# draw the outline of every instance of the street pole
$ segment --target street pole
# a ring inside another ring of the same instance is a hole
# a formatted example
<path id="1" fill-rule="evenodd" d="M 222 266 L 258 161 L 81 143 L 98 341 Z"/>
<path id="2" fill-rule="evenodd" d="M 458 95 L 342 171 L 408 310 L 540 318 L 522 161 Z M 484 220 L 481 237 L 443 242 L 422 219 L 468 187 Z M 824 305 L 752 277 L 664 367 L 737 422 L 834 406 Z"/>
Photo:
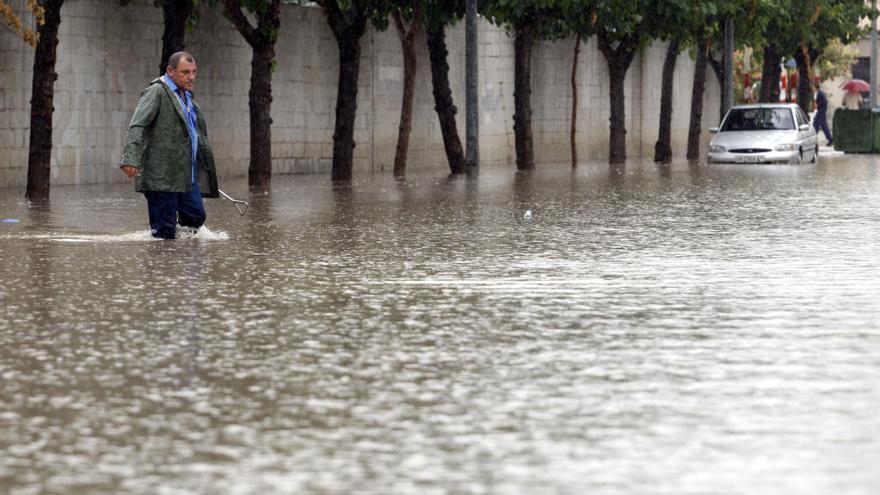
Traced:
<path id="1" fill-rule="evenodd" d="M 466 158 L 466 165 L 475 169 L 479 166 L 479 132 L 478 127 L 479 123 L 478 80 L 478 49 L 477 0 L 467 0 L 466 11 Z"/>
<path id="2" fill-rule="evenodd" d="M 870 78 L 870 93 L 869 100 L 871 110 L 877 105 L 877 74 L 877 53 L 878 49 L 877 42 L 877 9 L 876 0 L 872 1 L 872 18 L 871 41 Z"/>
<path id="3" fill-rule="evenodd" d="M 734 105 L 734 66 L 733 62 L 734 46 L 734 19 L 731 17 L 726 19 L 724 26 L 724 89 L 722 114 L 719 118 L 723 118 L 725 113 Z"/>

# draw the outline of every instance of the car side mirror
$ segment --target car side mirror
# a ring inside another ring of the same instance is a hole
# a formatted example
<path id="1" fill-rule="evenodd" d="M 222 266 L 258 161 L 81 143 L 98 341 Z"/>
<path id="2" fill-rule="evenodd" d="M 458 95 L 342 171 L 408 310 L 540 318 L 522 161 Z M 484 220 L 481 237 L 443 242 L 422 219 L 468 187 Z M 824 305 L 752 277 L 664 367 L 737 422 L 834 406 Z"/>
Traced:
<path id="1" fill-rule="evenodd" d="M 802 131 L 807 131 L 811 129 L 811 126 L 808 124 L 803 124 L 799 126 L 799 130 Z"/>
<path id="2" fill-rule="evenodd" d="M 720 129 L 718 128 L 720 127 L 711 127 L 710 129 L 709 127 L 709 132 L 713 134 L 718 133 Z"/>

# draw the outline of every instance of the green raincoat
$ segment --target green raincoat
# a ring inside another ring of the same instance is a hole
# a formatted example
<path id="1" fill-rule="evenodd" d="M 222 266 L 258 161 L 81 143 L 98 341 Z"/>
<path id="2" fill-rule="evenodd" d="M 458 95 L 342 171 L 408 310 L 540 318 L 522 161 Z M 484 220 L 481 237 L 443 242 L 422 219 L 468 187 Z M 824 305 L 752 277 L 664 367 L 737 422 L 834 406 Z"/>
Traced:
<path id="1" fill-rule="evenodd" d="M 192 150 L 184 112 L 179 100 L 161 79 L 157 78 L 143 91 L 129 126 L 121 164 L 135 166 L 138 170 L 135 183 L 136 191 L 192 192 Z M 197 117 L 198 137 L 198 149 L 196 161 L 196 177 L 203 197 L 219 197 L 213 153 L 208 140 L 206 123 L 198 106 L 193 102 Z"/>

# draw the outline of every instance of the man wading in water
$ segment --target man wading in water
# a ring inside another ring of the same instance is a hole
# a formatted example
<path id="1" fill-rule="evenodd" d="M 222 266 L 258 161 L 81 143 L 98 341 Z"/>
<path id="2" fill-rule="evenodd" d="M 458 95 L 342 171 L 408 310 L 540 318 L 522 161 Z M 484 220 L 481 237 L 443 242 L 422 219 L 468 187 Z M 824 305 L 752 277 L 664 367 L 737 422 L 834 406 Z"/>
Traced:
<path id="1" fill-rule="evenodd" d="M 128 129 L 126 142 L 120 167 L 128 177 L 135 177 L 135 189 L 146 196 L 152 236 L 164 239 L 175 239 L 178 223 L 194 232 L 205 223 L 206 215 L 202 197 L 219 197 L 213 154 L 208 139 L 205 121 L 191 94 L 196 77 L 195 59 L 187 52 L 175 52 L 169 59 L 166 74 L 152 81 L 142 93 Z"/>

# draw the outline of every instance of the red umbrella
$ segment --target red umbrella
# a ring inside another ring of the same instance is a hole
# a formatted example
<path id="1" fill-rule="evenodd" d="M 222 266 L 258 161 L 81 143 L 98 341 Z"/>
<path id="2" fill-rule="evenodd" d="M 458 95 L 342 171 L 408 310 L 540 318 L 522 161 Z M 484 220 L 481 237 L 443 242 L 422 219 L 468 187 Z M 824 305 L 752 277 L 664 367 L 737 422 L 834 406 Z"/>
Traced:
<path id="1" fill-rule="evenodd" d="M 840 86 L 848 92 L 855 93 L 866 92 L 870 92 L 870 84 L 864 80 L 858 79 L 853 79 Z"/>

